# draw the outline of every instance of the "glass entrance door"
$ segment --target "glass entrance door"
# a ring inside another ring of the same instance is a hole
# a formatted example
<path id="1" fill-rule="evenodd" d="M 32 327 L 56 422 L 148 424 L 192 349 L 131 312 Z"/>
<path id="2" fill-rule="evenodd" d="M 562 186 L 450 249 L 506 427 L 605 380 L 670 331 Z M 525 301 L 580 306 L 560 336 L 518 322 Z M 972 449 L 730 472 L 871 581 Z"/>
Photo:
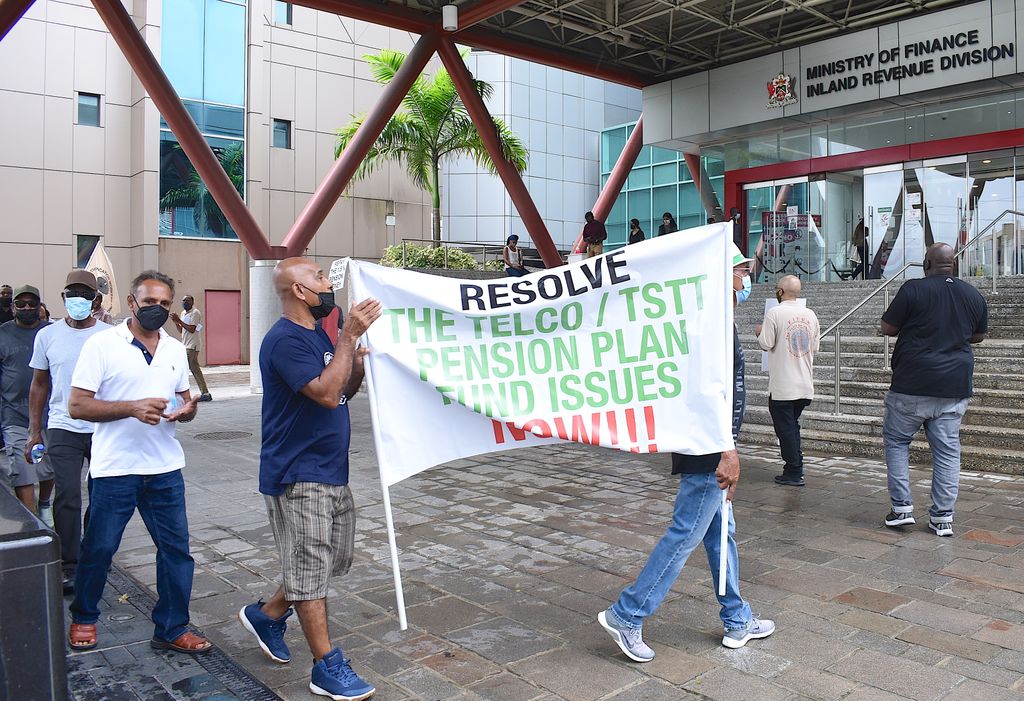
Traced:
<path id="1" fill-rule="evenodd" d="M 755 279 L 760 282 L 773 282 L 783 275 L 793 274 L 804 280 L 824 280 L 826 259 L 824 240 L 820 232 L 821 210 L 810 211 L 821 204 L 820 198 L 811 198 L 808 179 L 804 177 L 745 185 L 745 210 L 749 252 L 756 260 L 754 267 Z"/>
<path id="2" fill-rule="evenodd" d="M 884 276 L 894 249 L 899 245 L 902 253 L 903 237 L 904 184 L 902 164 L 867 169 L 863 170 L 863 207 L 864 237 L 863 249 L 868 253 L 862 273 L 868 279 L 879 279 Z"/>

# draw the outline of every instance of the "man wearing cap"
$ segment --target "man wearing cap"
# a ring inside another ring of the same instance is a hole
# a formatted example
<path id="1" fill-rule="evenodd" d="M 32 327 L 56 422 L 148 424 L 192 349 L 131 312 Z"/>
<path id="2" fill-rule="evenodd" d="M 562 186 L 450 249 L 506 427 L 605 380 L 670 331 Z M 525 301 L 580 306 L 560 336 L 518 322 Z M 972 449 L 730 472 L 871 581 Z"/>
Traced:
<path id="1" fill-rule="evenodd" d="M 774 621 L 759 619 L 739 594 L 738 553 L 734 537 L 735 523 L 729 510 L 725 596 L 718 596 L 720 546 L 723 512 L 720 490 L 728 489 L 728 500 L 732 500 L 740 475 L 738 452 L 734 450 L 704 455 L 672 454 L 672 474 L 681 476 L 670 526 L 657 544 L 635 582 L 623 590 L 614 605 L 598 614 L 598 621 L 627 657 L 636 662 L 650 662 L 656 654 L 643 640 L 642 629 L 645 619 L 655 613 L 677 578 L 691 553 L 703 542 L 709 562 L 724 629 L 722 645 L 732 649 L 743 647 L 749 640 L 769 637 L 775 630 Z M 733 439 L 738 437 L 745 406 L 744 368 L 743 350 L 734 325 L 734 344 Z M 732 245 L 733 276 L 731 280 L 735 306 L 751 261 Z"/>
<path id="2" fill-rule="evenodd" d="M 200 333 L 203 329 L 203 320 L 202 313 L 194 305 L 194 299 L 192 295 L 187 295 L 182 298 L 183 314 L 179 316 L 176 312 L 171 312 L 170 317 L 181 335 L 181 341 L 186 350 L 190 372 L 194 376 L 199 387 L 201 402 L 213 401 L 199 362 L 199 356 L 201 337 Z"/>
<path id="3" fill-rule="evenodd" d="M 14 320 L 0 325 L 0 416 L 7 453 L 6 468 L 8 483 L 22 503 L 31 511 L 38 514 L 48 525 L 52 526 L 52 511 L 50 501 L 53 485 L 53 474 L 46 459 L 34 464 L 26 459 L 25 452 L 29 423 L 29 392 L 32 380 L 32 372 L 29 363 L 36 335 L 45 324 L 40 318 L 40 295 L 38 289 L 30 285 L 25 285 L 13 290 Z M 36 483 L 39 487 L 38 513 L 36 499 Z"/>
<path id="4" fill-rule="evenodd" d="M 46 455 L 54 475 L 56 491 L 53 504 L 53 527 L 60 537 L 64 577 L 64 592 L 71 593 L 78 559 L 82 532 L 81 471 L 90 455 L 94 423 L 70 418 L 67 406 L 71 388 L 71 378 L 83 345 L 90 336 L 111 326 L 95 319 L 91 313 L 94 300 L 98 293 L 95 275 L 83 269 L 74 269 L 68 274 L 62 296 L 67 315 L 64 319 L 41 329 L 35 338 L 32 356 L 29 365 L 33 371 L 29 400 L 29 427 L 25 450 L 38 443 L 46 445 Z M 45 440 L 43 434 L 43 426 L 47 426 Z"/>

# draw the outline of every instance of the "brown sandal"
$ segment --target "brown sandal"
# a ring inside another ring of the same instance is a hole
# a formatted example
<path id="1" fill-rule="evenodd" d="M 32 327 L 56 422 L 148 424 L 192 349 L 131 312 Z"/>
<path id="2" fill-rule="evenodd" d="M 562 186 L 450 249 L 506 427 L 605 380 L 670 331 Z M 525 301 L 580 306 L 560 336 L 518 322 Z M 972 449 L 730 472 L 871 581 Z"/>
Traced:
<path id="1" fill-rule="evenodd" d="M 68 635 L 68 641 L 70 649 L 80 651 L 94 649 L 97 645 L 97 628 L 95 624 L 71 623 Z"/>
<path id="2" fill-rule="evenodd" d="M 209 652 L 213 647 L 211 642 L 191 632 L 187 632 L 170 642 L 153 638 L 150 643 L 152 648 L 156 649 L 169 650 L 194 655 Z"/>

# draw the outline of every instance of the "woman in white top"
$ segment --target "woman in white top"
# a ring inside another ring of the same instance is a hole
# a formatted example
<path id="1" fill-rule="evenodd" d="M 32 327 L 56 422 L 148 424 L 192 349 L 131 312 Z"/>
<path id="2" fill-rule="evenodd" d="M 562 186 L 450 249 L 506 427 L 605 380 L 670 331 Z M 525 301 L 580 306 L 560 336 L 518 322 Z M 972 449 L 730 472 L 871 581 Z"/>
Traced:
<path id="1" fill-rule="evenodd" d="M 519 236 L 514 234 L 508 237 L 503 252 L 503 259 L 506 266 L 506 271 L 508 276 L 517 277 L 525 276 L 529 272 L 523 263 L 523 256 L 522 252 L 518 247 Z"/>

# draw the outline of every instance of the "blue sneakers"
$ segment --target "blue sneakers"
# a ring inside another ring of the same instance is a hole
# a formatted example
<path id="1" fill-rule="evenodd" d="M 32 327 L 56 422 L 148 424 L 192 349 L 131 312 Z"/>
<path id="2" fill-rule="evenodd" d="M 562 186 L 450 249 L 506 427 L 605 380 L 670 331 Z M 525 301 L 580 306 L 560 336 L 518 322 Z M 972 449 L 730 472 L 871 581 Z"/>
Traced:
<path id="1" fill-rule="evenodd" d="M 286 663 L 290 661 L 291 655 L 284 639 L 287 618 L 291 616 L 293 611 L 289 609 L 280 619 L 274 619 L 264 614 L 261 609 L 264 602 L 261 598 L 257 603 L 247 605 L 240 610 L 238 616 L 243 627 L 255 636 L 262 651 L 272 660 L 278 663 Z"/>
<path id="2" fill-rule="evenodd" d="M 363 680 L 352 670 L 349 659 L 344 658 L 341 648 L 336 647 L 315 664 L 312 669 L 309 690 L 314 694 L 327 697 L 336 701 L 361 701 L 370 697 L 375 693 L 375 688 Z"/>

